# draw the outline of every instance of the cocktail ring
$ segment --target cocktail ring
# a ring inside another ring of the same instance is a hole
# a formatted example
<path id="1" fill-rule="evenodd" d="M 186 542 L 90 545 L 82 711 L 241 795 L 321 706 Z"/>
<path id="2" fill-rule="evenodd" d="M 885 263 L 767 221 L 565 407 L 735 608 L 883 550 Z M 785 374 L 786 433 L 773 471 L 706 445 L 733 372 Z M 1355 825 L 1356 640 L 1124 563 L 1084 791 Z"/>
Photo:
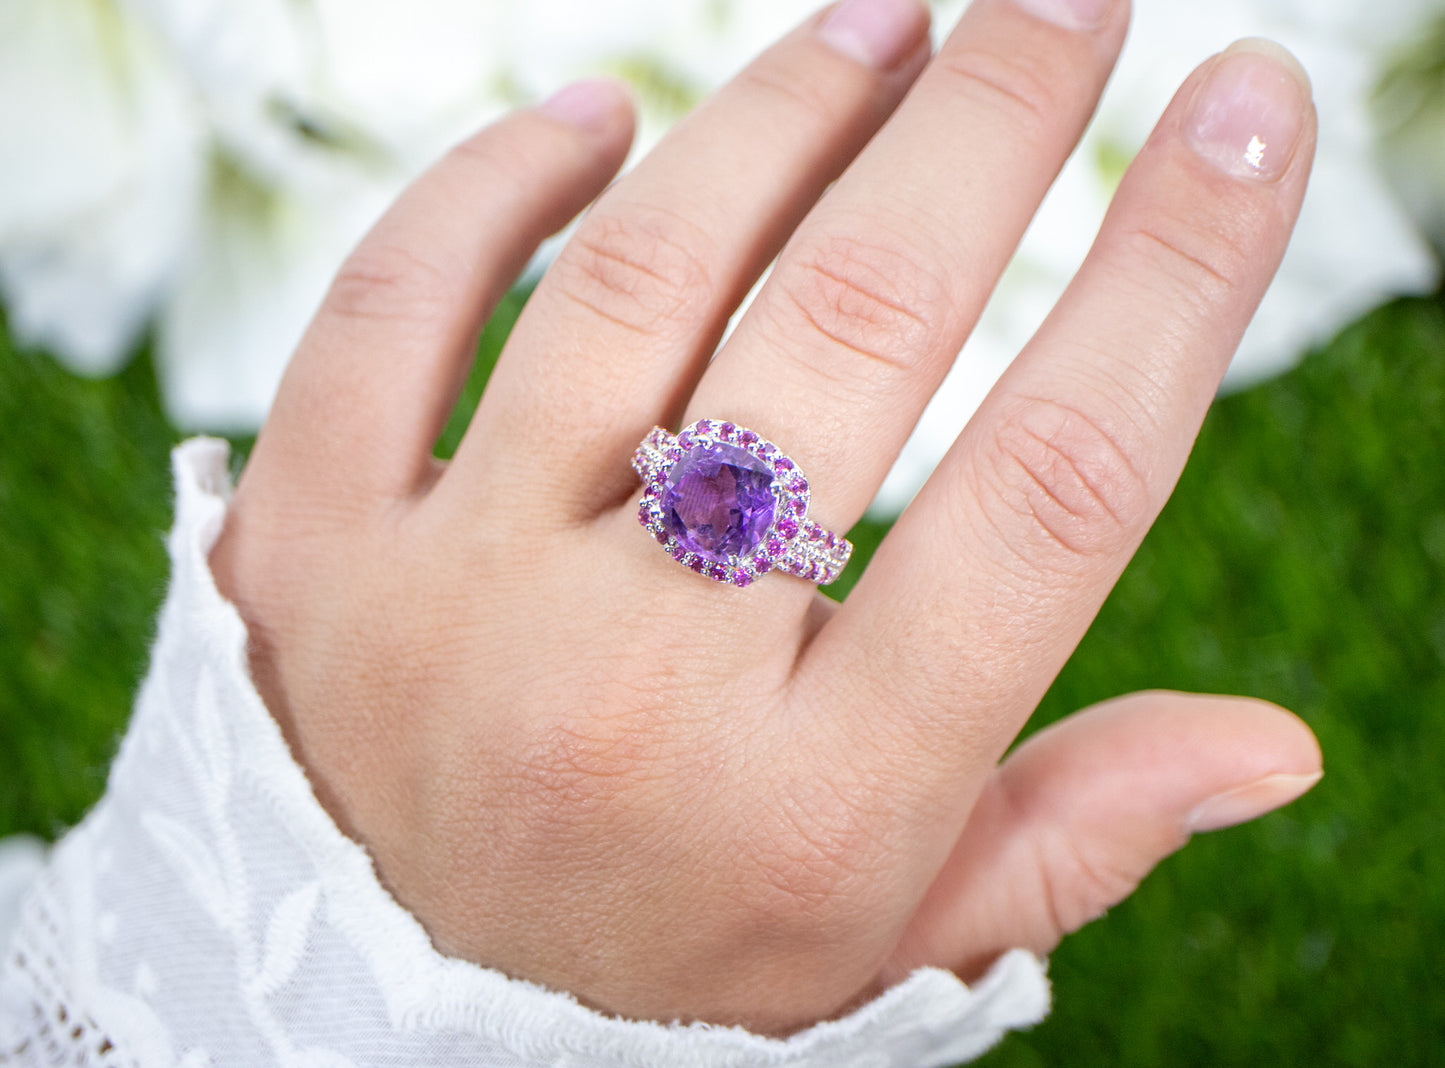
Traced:
<path id="1" fill-rule="evenodd" d="M 773 569 L 825 585 L 835 581 L 846 565 L 853 547 L 845 538 L 826 530 L 808 518 L 809 485 L 795 464 L 775 445 L 754 432 L 729 422 L 701 419 L 674 435 L 656 426 L 639 445 L 631 462 L 645 484 L 639 512 L 640 522 L 675 559 L 706 577 L 743 587 Z"/>

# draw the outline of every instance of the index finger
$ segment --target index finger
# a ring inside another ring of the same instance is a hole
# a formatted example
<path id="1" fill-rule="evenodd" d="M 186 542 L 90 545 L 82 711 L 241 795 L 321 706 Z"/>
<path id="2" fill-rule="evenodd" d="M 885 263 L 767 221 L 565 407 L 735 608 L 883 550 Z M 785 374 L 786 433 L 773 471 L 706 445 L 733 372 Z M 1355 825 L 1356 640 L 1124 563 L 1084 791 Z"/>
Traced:
<path id="1" fill-rule="evenodd" d="M 890 533 L 856 589 L 810 649 L 799 682 L 830 688 L 845 676 L 855 714 L 868 717 L 883 759 L 905 758 L 956 790 L 960 772 L 981 775 L 995 763 L 1075 647 L 1173 488 L 1224 371 L 1283 254 L 1303 196 L 1313 152 L 1315 125 L 1307 78 L 1289 54 L 1268 42 L 1245 41 L 1208 61 L 1184 84 L 1125 177 L 1090 255 L 1053 313 L 994 389 L 935 473 Z"/>

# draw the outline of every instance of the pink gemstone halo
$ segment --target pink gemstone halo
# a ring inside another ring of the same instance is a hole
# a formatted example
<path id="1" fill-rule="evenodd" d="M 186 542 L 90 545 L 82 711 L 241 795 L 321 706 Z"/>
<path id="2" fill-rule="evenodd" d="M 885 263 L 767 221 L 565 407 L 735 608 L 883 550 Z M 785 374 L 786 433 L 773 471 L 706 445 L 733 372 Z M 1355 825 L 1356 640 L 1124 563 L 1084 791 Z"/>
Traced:
<path id="1" fill-rule="evenodd" d="M 778 447 L 751 430 L 724 421 L 701 419 L 674 435 L 656 426 L 636 449 L 632 463 L 645 484 L 638 519 L 672 557 L 698 574 L 743 588 L 774 569 L 823 585 L 833 582 L 845 568 L 853 547 L 845 538 L 824 529 L 807 517 L 810 487 L 800 470 Z"/>

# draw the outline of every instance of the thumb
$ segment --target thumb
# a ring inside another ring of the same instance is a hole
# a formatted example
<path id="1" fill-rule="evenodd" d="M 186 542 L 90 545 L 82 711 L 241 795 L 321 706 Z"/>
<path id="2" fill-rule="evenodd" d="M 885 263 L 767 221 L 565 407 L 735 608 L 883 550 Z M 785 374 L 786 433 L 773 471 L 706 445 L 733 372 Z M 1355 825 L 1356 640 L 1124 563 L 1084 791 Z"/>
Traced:
<path id="1" fill-rule="evenodd" d="M 980 974 L 997 955 L 1016 946 L 1047 954 L 1061 939 L 1125 898 L 1159 861 L 1182 846 L 1192 834 L 1245 822 L 1296 799 L 1322 775 L 1319 744 L 1301 720 L 1276 706 L 1248 699 L 1149 691 L 1114 700 L 1076 714 L 1038 733 L 1005 760 L 990 778 L 956 846 L 909 925 L 882 976 L 887 983 L 926 963 L 951 968 L 967 978 Z"/>

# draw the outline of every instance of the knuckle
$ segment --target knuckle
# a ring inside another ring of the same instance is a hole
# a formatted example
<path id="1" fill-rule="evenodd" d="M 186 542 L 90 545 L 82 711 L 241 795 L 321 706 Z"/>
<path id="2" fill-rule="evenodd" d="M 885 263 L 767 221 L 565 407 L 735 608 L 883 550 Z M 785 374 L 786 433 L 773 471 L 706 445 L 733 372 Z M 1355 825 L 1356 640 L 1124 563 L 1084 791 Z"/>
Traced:
<path id="1" fill-rule="evenodd" d="M 1060 938 L 1075 931 L 1103 915 L 1111 907 L 1129 896 L 1137 887 L 1145 872 L 1131 869 L 1118 862 L 1117 858 L 1098 856 L 1083 848 L 1066 833 L 1042 835 L 1036 843 L 1039 854 L 1038 864 L 1044 884 L 1043 889 L 1052 924 Z"/>
<path id="2" fill-rule="evenodd" d="M 1015 133 L 1038 134 L 1053 125 L 1053 117 L 1060 109 L 1054 86 L 1057 79 L 1051 75 L 1045 55 L 1028 50 L 1002 52 L 973 48 L 964 48 L 956 51 L 945 51 L 935 61 L 941 73 L 954 82 L 954 88 L 968 99 L 975 100 L 996 111 L 1002 110 Z"/>
<path id="3" fill-rule="evenodd" d="M 816 127 L 831 128 L 837 121 L 837 94 L 829 91 L 831 87 L 820 78 L 799 78 L 791 67 L 776 69 L 765 63 L 755 63 L 739 74 L 738 81 L 743 87 L 765 98 L 763 105 L 770 115 L 781 109 Z"/>
<path id="4" fill-rule="evenodd" d="M 1024 522 L 1023 539 L 1017 544 L 1036 560 L 1062 554 L 1066 562 L 1085 561 L 1122 552 L 1149 515 L 1148 484 L 1119 433 L 1085 411 L 1055 402 L 1027 398 L 1000 419 L 985 455 L 994 492 L 988 496 L 1008 510 L 1009 522 L 997 524 L 1015 538 L 1019 532 L 1019 518 Z"/>
<path id="5" fill-rule="evenodd" d="M 420 327 L 441 321 L 451 288 L 444 270 L 400 245 L 388 244 L 374 245 L 368 242 L 354 252 L 339 270 L 331 286 L 326 303 L 332 312 L 344 319 L 366 322 L 396 322 Z"/>
<path id="6" fill-rule="evenodd" d="M 653 207 L 632 206 L 625 215 L 597 214 L 585 220 L 549 273 L 550 282 L 570 301 L 631 331 L 651 336 L 684 336 L 709 315 L 714 285 L 707 265 L 712 242 L 703 229 L 675 213 Z"/>
<path id="7" fill-rule="evenodd" d="M 544 162 L 526 140 L 504 123 L 484 130 L 453 145 L 447 152 L 438 166 L 440 171 L 455 179 L 463 188 L 473 191 L 483 187 L 489 196 L 499 196 L 514 200 L 523 199 L 534 186 L 535 175 L 546 170 Z"/>
<path id="8" fill-rule="evenodd" d="M 903 248 L 842 237 L 830 237 L 779 273 L 779 288 L 794 313 L 826 341 L 821 350 L 805 345 L 796 350 L 831 362 L 842 348 L 862 359 L 867 373 L 911 377 L 921 370 L 945 333 L 949 311 L 948 288 L 940 274 L 922 264 L 924 257 Z M 816 369 L 828 377 L 840 377 L 836 367 L 822 365 Z"/>
<path id="9" fill-rule="evenodd" d="M 1159 214 L 1145 222 L 1125 230 L 1123 239 L 1131 259 L 1142 266 L 1141 276 L 1152 279 L 1155 286 L 1164 288 L 1169 301 L 1193 309 L 1197 318 L 1204 318 L 1232 299 L 1251 270 L 1251 255 L 1225 228 L 1211 227 L 1205 218 L 1189 218 L 1174 214 Z"/>

